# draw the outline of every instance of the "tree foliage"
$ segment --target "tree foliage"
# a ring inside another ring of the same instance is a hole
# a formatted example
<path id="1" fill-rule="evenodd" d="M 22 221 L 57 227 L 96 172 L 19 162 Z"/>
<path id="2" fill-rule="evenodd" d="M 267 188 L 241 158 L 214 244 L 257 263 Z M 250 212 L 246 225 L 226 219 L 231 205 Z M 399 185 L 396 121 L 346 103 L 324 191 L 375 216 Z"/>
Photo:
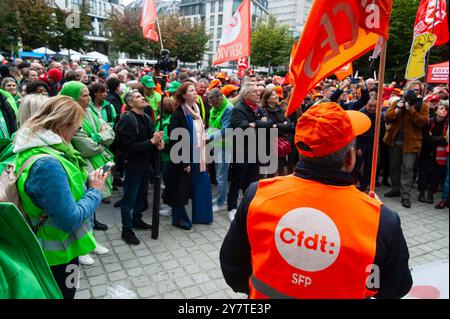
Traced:
<path id="1" fill-rule="evenodd" d="M 290 33 L 287 26 L 279 26 L 275 18 L 270 15 L 267 21 L 261 20 L 258 21 L 256 28 L 252 33 L 252 52 L 251 54 L 252 64 L 260 66 L 265 66 L 269 64 L 272 66 L 283 66 L 288 64 L 291 50 L 294 39 Z"/>

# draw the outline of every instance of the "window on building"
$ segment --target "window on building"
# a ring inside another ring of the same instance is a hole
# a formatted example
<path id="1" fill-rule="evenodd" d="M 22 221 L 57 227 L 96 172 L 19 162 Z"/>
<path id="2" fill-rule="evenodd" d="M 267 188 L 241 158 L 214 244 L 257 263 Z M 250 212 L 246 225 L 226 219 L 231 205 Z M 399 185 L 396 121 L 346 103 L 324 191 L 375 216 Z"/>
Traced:
<path id="1" fill-rule="evenodd" d="M 221 39 L 222 35 L 222 28 L 218 28 L 217 31 L 217 38 L 220 39 Z"/>
<path id="2" fill-rule="evenodd" d="M 79 6 L 81 5 L 81 0 L 72 0 L 72 4 Z"/>
<path id="3" fill-rule="evenodd" d="M 224 2 L 223 0 L 219 0 L 219 6 L 218 10 L 219 12 L 223 12 L 223 8 Z"/>
<path id="4" fill-rule="evenodd" d="M 213 2 L 215 1 L 211 2 L 211 7 L 210 12 L 213 13 L 215 12 L 215 2 Z"/>
<path id="5" fill-rule="evenodd" d="M 223 23 L 223 16 L 224 15 L 220 14 L 218 16 L 218 24 L 220 27 Z"/>
<path id="6" fill-rule="evenodd" d="M 209 51 L 213 51 L 214 47 L 214 41 L 210 40 L 212 41 L 209 41 L 208 48 L 209 46 Z"/>
<path id="7" fill-rule="evenodd" d="M 210 26 L 214 26 L 215 24 L 215 15 L 211 15 L 210 18 Z"/>

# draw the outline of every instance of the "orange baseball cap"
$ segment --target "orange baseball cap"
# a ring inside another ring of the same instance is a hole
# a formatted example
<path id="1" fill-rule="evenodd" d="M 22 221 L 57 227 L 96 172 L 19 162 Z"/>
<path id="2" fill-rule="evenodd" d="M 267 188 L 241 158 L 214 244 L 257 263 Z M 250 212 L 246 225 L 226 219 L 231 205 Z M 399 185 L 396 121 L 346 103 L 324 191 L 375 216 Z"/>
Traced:
<path id="1" fill-rule="evenodd" d="M 283 90 L 283 88 L 279 86 L 276 86 L 272 89 L 276 92 L 280 99 L 284 99 Z"/>
<path id="2" fill-rule="evenodd" d="M 226 85 L 221 89 L 222 93 L 223 94 L 227 97 L 229 97 L 233 91 L 237 91 L 240 89 L 236 86 L 232 85 Z"/>
<path id="3" fill-rule="evenodd" d="M 211 90 L 222 84 L 220 80 L 219 79 L 215 79 L 211 81 L 209 86 L 209 90 Z"/>
<path id="4" fill-rule="evenodd" d="M 371 120 L 364 113 L 357 111 L 345 111 L 337 104 L 333 102 L 327 102 L 318 104 L 312 107 L 301 116 L 297 124 L 295 138 L 295 143 L 300 154 L 306 157 L 315 158 L 324 157 L 336 152 L 350 143 L 355 137 L 364 133 L 371 127 Z"/>

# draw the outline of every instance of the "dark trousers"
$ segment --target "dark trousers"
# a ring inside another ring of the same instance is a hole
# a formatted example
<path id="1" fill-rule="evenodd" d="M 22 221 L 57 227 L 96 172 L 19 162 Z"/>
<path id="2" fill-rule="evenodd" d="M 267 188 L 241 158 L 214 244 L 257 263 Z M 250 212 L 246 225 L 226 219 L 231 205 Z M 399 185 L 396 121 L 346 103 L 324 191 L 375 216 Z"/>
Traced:
<path id="1" fill-rule="evenodd" d="M 389 148 L 385 143 L 381 141 L 379 147 L 379 161 L 380 161 L 377 172 L 377 177 L 381 175 L 380 174 L 381 172 L 382 179 L 383 181 L 387 181 L 389 177 L 390 170 L 389 153 Z"/>
<path id="2" fill-rule="evenodd" d="M 259 176 L 259 163 L 253 163 L 249 164 L 247 163 L 234 163 L 232 166 L 231 178 L 231 182 L 228 194 L 227 201 L 228 211 L 232 210 L 237 208 L 237 201 L 240 188 L 244 193 L 250 184 L 258 180 Z"/>
<path id="3" fill-rule="evenodd" d="M 435 193 L 441 181 L 445 175 L 445 165 L 439 165 L 436 161 L 434 157 L 428 156 L 420 156 L 420 168 L 419 187 L 419 191 L 426 191 L 427 189 L 433 193 Z"/>
<path id="4" fill-rule="evenodd" d="M 367 188 L 370 184 L 372 164 L 373 152 L 373 144 L 363 144 L 358 146 L 358 149 L 361 149 L 362 154 L 361 156 L 357 156 L 354 171 L 353 171 L 355 176 L 358 176 L 362 166 L 363 166 L 363 172 L 360 178 L 360 188 L 363 189 Z"/>
<path id="5" fill-rule="evenodd" d="M 68 263 L 54 266 L 50 266 L 51 271 L 60 290 L 62 294 L 64 299 L 74 299 L 76 291 L 76 285 L 78 284 L 80 272 L 78 257 L 76 257 Z"/>
<path id="6" fill-rule="evenodd" d="M 142 213 L 145 209 L 147 204 L 147 198 L 150 179 L 150 171 L 139 171 L 125 170 L 124 183 L 124 191 L 121 205 L 122 227 L 122 231 L 131 231 L 133 226 L 133 222 L 142 219 Z"/>

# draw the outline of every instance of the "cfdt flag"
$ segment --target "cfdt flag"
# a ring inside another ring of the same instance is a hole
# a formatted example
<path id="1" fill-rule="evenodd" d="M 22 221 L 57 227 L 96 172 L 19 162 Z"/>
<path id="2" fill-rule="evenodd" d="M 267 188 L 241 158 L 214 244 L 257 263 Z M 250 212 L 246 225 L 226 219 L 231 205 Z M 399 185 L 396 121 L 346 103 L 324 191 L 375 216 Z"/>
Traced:
<path id="1" fill-rule="evenodd" d="M 249 67 L 248 59 L 247 57 L 243 57 L 241 58 L 240 58 L 236 61 L 238 66 L 238 76 L 240 77 L 244 77 L 246 71 Z"/>
<path id="2" fill-rule="evenodd" d="M 444 0 L 422 0 L 419 6 L 415 21 L 413 41 L 406 71 L 405 79 L 414 80 L 425 76 L 425 72 L 426 56 L 428 52 L 434 45 L 439 46 L 444 44 L 449 41 L 448 21 L 446 9 L 446 4 Z"/>
<path id="3" fill-rule="evenodd" d="M 393 0 L 323 0 L 314 1 L 295 53 L 291 67 L 291 71 L 295 79 L 295 86 L 286 113 L 290 114 L 298 108 L 309 91 L 319 82 L 327 76 L 335 72 L 347 64 L 374 48 L 380 35 L 387 41 L 389 29 L 389 24 Z"/>
<path id="4" fill-rule="evenodd" d="M 231 20 L 226 26 L 221 39 L 213 62 L 213 66 L 229 61 L 237 60 L 242 57 L 246 57 L 250 56 L 250 25 L 251 21 L 250 14 L 250 0 L 244 0 L 236 11 Z"/>
<path id="5" fill-rule="evenodd" d="M 144 0 L 144 4 L 142 12 L 141 21 L 140 25 L 142 28 L 144 38 L 155 42 L 159 41 L 159 37 L 154 25 L 156 21 L 157 17 L 156 9 L 155 7 L 154 0 Z"/>
<path id="6" fill-rule="evenodd" d="M 289 72 L 288 76 L 289 80 L 289 82 L 293 87 L 295 84 L 295 78 L 293 73 L 292 72 L 292 64 L 293 58 L 295 54 L 297 47 L 297 43 L 294 41 L 291 51 L 289 67 Z"/>

